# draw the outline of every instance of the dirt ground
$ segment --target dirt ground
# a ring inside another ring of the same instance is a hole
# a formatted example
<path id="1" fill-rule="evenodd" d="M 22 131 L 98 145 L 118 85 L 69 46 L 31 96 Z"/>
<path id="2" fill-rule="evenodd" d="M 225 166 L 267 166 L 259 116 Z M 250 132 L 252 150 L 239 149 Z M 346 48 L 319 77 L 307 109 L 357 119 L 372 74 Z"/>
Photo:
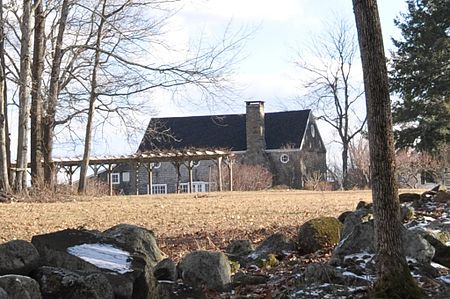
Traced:
<path id="1" fill-rule="evenodd" d="M 46 233 L 67 228 L 80 228 L 104 230 L 120 223 L 128 223 L 145 227 L 153 231 L 157 237 L 160 248 L 175 259 L 179 257 L 189 250 L 198 249 L 222 249 L 233 239 L 248 238 L 257 243 L 270 234 L 276 232 L 282 232 L 294 236 L 299 225 L 312 218 L 319 216 L 336 216 L 347 210 L 353 210 L 360 200 L 371 201 L 371 191 L 325 192 L 299 191 L 265 191 L 261 192 L 245 192 L 173 195 L 159 196 L 126 196 L 95 198 L 74 198 L 70 201 L 53 203 L 20 203 L 0 204 L 0 243 L 15 239 L 30 240 L 33 235 Z"/>

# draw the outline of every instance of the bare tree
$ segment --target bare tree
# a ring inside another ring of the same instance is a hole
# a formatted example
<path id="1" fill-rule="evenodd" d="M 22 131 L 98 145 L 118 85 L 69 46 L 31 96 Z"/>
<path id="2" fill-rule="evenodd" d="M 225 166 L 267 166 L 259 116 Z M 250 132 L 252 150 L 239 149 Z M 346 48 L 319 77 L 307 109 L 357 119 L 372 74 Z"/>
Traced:
<path id="1" fill-rule="evenodd" d="M 3 0 L 0 0 L 0 188 L 6 192 L 10 192 L 9 177 L 8 165 L 7 144 L 7 130 L 6 123 L 7 125 L 6 110 L 6 93 L 4 89 L 6 85 L 5 80 L 4 55 L 4 30 L 3 7 Z"/>
<path id="2" fill-rule="evenodd" d="M 386 64 L 378 9 L 376 0 L 353 0 L 353 4 L 361 55 L 364 78 L 368 119 L 368 128 L 372 182 L 372 194 L 374 206 L 374 214 L 376 249 L 377 255 L 376 259 L 377 279 L 374 288 L 375 298 L 421 298 L 421 292 L 411 274 L 405 257 L 401 235 L 404 228 L 400 220 L 400 210 L 397 181 L 395 170 L 395 158 L 390 98 Z"/>
<path id="3" fill-rule="evenodd" d="M 42 147 L 43 135 L 42 131 L 43 127 L 42 117 L 43 119 L 43 93 L 42 88 L 43 80 L 42 76 L 44 68 L 45 34 L 44 0 L 34 0 L 34 45 L 33 52 L 32 75 L 32 86 L 31 95 L 32 99 L 31 110 L 31 176 L 33 185 L 43 180 L 43 168 L 42 164 L 43 156 L 43 149 Z"/>
<path id="4" fill-rule="evenodd" d="M 32 5 L 31 0 L 24 0 L 23 3 L 21 22 L 21 38 L 20 61 L 19 86 L 19 113 L 18 136 L 17 158 L 16 167 L 15 189 L 18 191 L 24 190 L 26 186 L 28 149 L 29 120 L 30 110 L 30 79 L 30 56 L 31 52 L 30 48 L 31 44 L 31 9 Z"/>
<path id="5" fill-rule="evenodd" d="M 59 94 L 61 89 L 61 67 L 63 51 L 62 52 L 64 34 L 65 32 L 66 24 L 69 12 L 69 0 L 63 0 L 60 11 L 60 15 L 57 21 L 57 26 L 53 26 L 56 30 L 57 34 L 53 48 L 53 54 L 50 60 L 51 64 L 50 78 L 48 94 L 46 106 L 46 111 L 43 123 L 43 140 L 44 162 L 44 175 L 46 184 L 52 187 L 54 178 L 54 167 L 52 159 L 54 135 L 54 131 L 56 124 L 56 112 Z M 69 70 L 70 68 L 65 69 Z"/>
<path id="6" fill-rule="evenodd" d="M 323 120 L 335 130 L 339 137 L 338 141 L 342 146 L 342 188 L 348 188 L 347 176 L 350 141 L 363 130 L 367 118 L 356 111 L 356 106 L 361 102 L 363 93 L 358 87 L 354 86 L 353 69 L 353 64 L 357 51 L 357 45 L 355 37 L 352 33 L 352 29 L 345 20 L 340 20 L 331 26 L 326 35 L 319 40 L 313 40 L 309 54 L 299 54 L 299 59 L 296 63 L 301 70 L 306 71 L 307 78 L 304 84 L 307 91 L 302 100 L 303 105 L 310 107 L 315 107 L 318 119 Z"/>
<path id="7" fill-rule="evenodd" d="M 350 143 L 349 150 L 350 164 L 350 168 L 348 172 L 349 179 L 348 180 L 350 185 L 360 188 L 366 188 L 370 186 L 370 163 L 369 146 L 368 141 L 365 137 L 360 135 L 359 137 L 353 139 Z"/>

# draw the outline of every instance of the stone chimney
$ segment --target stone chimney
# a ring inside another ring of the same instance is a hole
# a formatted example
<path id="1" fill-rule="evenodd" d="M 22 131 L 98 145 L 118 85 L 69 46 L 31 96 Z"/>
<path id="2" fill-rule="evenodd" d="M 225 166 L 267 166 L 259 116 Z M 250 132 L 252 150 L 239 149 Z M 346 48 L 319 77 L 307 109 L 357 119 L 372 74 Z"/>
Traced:
<path id="1" fill-rule="evenodd" d="M 266 147 L 265 134 L 264 111 L 264 101 L 246 101 L 246 140 L 247 146 L 246 159 L 249 164 L 259 164 L 267 162 L 264 155 Z"/>

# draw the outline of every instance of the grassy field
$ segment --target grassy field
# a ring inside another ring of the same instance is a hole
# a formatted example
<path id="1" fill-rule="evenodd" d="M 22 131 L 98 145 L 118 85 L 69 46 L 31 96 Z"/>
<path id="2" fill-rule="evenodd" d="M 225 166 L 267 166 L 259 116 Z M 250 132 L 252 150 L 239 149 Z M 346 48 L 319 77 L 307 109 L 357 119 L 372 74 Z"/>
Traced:
<path id="1" fill-rule="evenodd" d="M 225 246 L 229 240 L 240 238 L 248 238 L 257 243 L 269 234 L 277 231 L 294 235 L 298 226 L 309 219 L 319 216 L 336 216 L 347 210 L 353 210 L 360 200 L 371 201 L 371 191 L 323 192 L 301 191 L 265 191 L 261 192 L 245 192 L 173 195 L 159 196 L 129 196 L 94 198 L 74 198 L 73 201 L 50 203 L 21 203 L 1 204 L 0 209 L 1 228 L 0 243 L 15 239 L 30 240 L 33 235 L 51 232 L 68 228 L 82 228 L 103 230 L 120 223 L 127 223 L 142 226 L 154 231 L 160 246 L 166 253 L 180 255 L 187 250 L 198 249 L 213 249 Z"/>

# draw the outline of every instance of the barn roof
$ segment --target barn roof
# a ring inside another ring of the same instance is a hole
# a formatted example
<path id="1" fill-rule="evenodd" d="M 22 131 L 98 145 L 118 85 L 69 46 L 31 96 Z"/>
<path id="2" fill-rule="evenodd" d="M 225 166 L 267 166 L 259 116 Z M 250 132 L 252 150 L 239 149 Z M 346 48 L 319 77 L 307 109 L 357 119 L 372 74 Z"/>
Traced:
<path id="1" fill-rule="evenodd" d="M 152 118 L 139 147 L 139 152 L 159 149 L 205 148 L 227 148 L 234 151 L 241 151 L 246 150 L 246 114 L 231 114 L 229 115 L 218 115 L 160 118 Z M 265 113 L 265 136 L 267 149 L 278 149 L 284 146 L 289 145 L 299 148 L 305 132 L 311 110 L 300 110 L 296 111 Z"/>

